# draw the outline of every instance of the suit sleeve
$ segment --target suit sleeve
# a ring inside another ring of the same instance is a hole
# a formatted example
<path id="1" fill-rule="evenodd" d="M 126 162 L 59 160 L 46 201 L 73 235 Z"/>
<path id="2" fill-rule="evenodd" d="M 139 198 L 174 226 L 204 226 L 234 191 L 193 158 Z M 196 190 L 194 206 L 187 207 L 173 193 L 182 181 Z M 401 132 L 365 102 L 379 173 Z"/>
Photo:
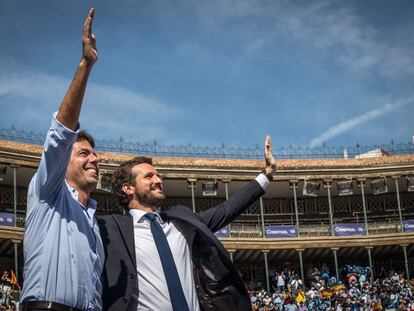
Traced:
<path id="1" fill-rule="evenodd" d="M 250 183 L 234 194 L 227 200 L 214 207 L 201 212 L 197 214 L 200 219 L 212 232 L 216 232 L 225 226 L 230 223 L 248 208 L 252 204 L 266 192 L 263 189 L 257 181 L 253 179 Z"/>

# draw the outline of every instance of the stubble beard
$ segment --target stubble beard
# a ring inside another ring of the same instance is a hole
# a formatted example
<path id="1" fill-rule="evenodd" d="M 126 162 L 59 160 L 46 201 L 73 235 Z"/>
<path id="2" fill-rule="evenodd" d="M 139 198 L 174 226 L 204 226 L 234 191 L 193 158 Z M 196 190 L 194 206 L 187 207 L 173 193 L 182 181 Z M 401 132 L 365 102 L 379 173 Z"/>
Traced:
<path id="1" fill-rule="evenodd" d="M 162 192 L 162 195 L 156 196 L 152 195 L 151 193 L 148 195 L 141 195 L 137 193 L 136 195 L 137 195 L 138 202 L 143 205 L 149 207 L 153 207 L 157 208 L 161 206 L 165 199 L 165 196 Z"/>

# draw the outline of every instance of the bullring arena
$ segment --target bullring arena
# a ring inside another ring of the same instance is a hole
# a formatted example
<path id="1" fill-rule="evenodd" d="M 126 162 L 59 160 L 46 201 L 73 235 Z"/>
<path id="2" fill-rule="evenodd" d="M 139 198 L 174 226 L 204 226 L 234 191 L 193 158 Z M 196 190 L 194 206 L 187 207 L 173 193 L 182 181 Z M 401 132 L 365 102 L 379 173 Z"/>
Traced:
<path id="1" fill-rule="evenodd" d="M 277 172 L 264 197 L 256 202 L 235 221 L 216 234 L 226 248 L 248 287 L 252 290 L 262 289 L 268 294 L 276 289 L 277 275 L 284 271 L 295 271 L 303 282 L 305 291 L 312 286 L 312 273 L 315 268 L 320 270 L 322 265 L 328 268 L 331 277 L 343 281 L 345 265 L 369 268 L 372 272 L 366 276 L 373 281 L 382 271 L 392 271 L 405 276 L 412 276 L 414 249 L 414 180 L 414 151 L 407 145 L 404 151 L 396 154 L 382 149 L 369 153 L 344 155 L 331 157 L 322 153 L 301 155 L 277 154 Z M 213 149 L 190 153 L 189 147 L 166 151 L 158 146 L 158 150 L 140 149 L 144 154 L 154 156 L 155 164 L 163 178 L 167 198 L 161 209 L 165 209 L 178 204 L 197 212 L 211 207 L 224 200 L 258 175 L 263 161 L 259 150 L 250 152 L 216 153 Z M 26 200 L 28 185 L 38 166 L 42 148 L 37 144 L 22 142 L 22 137 L 10 135 L 0 142 L 0 164 L 1 170 L 0 195 L 2 222 L 0 229 L 0 264 L 3 269 L 12 268 L 21 284 L 22 266 L 22 240 L 25 222 Z M 121 213 L 110 193 L 110 177 L 117 164 L 132 157 L 134 151 L 125 148 L 116 152 L 100 151 L 100 181 L 97 189 L 92 196 L 98 203 L 98 214 Z M 177 150 L 184 150 L 184 156 L 177 157 Z M 238 159 L 243 156 L 256 159 Z"/>

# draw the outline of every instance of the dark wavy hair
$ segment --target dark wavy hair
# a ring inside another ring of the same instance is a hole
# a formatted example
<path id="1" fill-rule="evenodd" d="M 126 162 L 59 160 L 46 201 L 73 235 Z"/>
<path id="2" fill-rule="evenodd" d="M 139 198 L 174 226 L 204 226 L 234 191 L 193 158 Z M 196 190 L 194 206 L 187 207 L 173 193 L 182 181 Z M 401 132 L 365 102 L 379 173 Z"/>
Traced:
<path id="1" fill-rule="evenodd" d="M 123 184 L 127 183 L 128 184 L 135 185 L 135 177 L 132 173 L 132 168 L 137 165 L 144 163 L 148 164 L 153 165 L 152 159 L 144 156 L 139 156 L 124 162 L 120 164 L 118 168 L 114 172 L 112 179 L 112 189 L 113 193 L 117 200 L 119 204 L 124 210 L 124 211 L 128 209 L 129 204 L 130 200 L 126 194 L 122 189 Z"/>
<path id="2" fill-rule="evenodd" d="M 76 139 L 76 142 L 81 141 L 88 141 L 92 148 L 95 148 L 95 141 L 93 137 L 87 132 L 83 130 L 79 132 Z"/>

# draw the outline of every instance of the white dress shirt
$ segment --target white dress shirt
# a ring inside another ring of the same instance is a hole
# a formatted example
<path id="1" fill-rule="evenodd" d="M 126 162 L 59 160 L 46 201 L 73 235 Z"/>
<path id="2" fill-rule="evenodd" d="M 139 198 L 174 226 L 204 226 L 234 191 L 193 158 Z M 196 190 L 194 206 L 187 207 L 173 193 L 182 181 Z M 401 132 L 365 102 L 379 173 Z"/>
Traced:
<path id="1" fill-rule="evenodd" d="M 172 307 L 169 292 L 158 251 L 150 229 L 150 224 L 148 219 L 143 216 L 148 212 L 136 209 L 130 209 L 129 212 L 133 218 L 134 226 L 134 236 L 137 270 L 137 282 L 134 289 L 129 306 L 128 311 L 151 311 L 155 310 L 172 311 Z M 186 300 L 190 311 L 199 311 L 200 308 L 195 286 L 193 274 L 193 265 L 190 248 L 181 232 L 180 232 L 171 221 L 163 222 L 157 212 L 157 219 L 161 226 L 165 234 L 173 256 Z M 260 174 L 255 180 L 265 189 L 270 184 L 265 174 Z"/>
<path id="2" fill-rule="evenodd" d="M 172 311 L 172 307 L 165 276 L 159 255 L 150 228 L 150 224 L 148 219 L 143 217 L 147 212 L 135 209 L 132 209 L 128 212 L 133 216 L 136 260 L 138 277 L 137 284 L 138 291 L 134 290 L 130 305 L 129 310 L 149 311 L 158 310 Z M 163 222 L 161 218 L 156 217 L 161 226 L 165 234 L 171 249 L 186 300 L 190 310 L 196 311 L 200 310 L 193 276 L 193 265 L 191 257 L 190 249 L 184 237 L 171 222 Z"/>

